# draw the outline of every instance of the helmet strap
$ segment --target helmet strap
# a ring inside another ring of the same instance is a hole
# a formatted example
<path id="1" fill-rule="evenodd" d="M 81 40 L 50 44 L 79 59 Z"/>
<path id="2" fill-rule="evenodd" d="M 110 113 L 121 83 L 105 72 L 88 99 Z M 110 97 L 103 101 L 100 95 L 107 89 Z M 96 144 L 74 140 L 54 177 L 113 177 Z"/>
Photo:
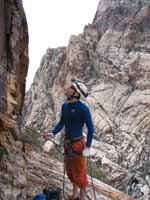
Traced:
<path id="1" fill-rule="evenodd" d="M 69 100 L 74 99 L 72 98 L 79 100 L 80 98 L 80 93 L 77 97 L 75 94 L 77 92 L 76 89 L 73 93 L 68 99 Z"/>
<path id="2" fill-rule="evenodd" d="M 80 98 L 80 94 L 78 92 L 78 96 L 74 95 L 73 94 L 73 98 L 77 99 L 78 101 Z M 75 93 L 74 92 L 74 94 L 75 94 Z"/>
<path id="3" fill-rule="evenodd" d="M 74 91 L 72 95 L 69 97 L 67 97 L 67 100 L 72 100 L 72 99 L 77 97 L 75 95 L 76 91 Z"/>

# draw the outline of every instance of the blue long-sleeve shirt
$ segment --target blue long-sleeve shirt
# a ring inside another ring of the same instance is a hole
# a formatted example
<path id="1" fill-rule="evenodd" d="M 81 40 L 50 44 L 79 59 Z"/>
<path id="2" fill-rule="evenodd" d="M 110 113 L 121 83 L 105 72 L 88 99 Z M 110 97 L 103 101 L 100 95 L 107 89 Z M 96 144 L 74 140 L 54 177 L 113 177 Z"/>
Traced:
<path id="1" fill-rule="evenodd" d="M 94 127 L 90 111 L 88 107 L 83 103 L 79 101 L 75 101 L 77 102 L 65 103 L 62 106 L 61 116 L 60 120 L 56 126 L 52 129 L 52 133 L 55 135 L 65 126 L 65 135 L 72 139 L 77 138 L 83 135 L 83 127 L 85 123 L 86 125 L 88 130 L 87 137 L 86 146 L 90 148 L 93 136 L 94 131 Z"/>

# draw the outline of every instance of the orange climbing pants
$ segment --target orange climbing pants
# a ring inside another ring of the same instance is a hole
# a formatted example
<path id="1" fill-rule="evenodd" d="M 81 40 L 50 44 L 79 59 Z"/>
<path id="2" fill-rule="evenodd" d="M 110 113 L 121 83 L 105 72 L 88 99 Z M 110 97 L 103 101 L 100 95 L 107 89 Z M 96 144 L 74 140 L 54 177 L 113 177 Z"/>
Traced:
<path id="1" fill-rule="evenodd" d="M 85 147 L 85 139 L 83 138 L 75 142 L 71 143 L 72 150 L 75 152 L 77 152 L 78 153 L 73 156 L 66 154 L 65 156 L 65 160 L 66 170 L 68 177 L 72 183 L 79 187 L 80 188 L 86 188 L 88 186 L 88 182 L 86 166 L 86 158 L 81 155 L 79 155 L 83 150 Z"/>

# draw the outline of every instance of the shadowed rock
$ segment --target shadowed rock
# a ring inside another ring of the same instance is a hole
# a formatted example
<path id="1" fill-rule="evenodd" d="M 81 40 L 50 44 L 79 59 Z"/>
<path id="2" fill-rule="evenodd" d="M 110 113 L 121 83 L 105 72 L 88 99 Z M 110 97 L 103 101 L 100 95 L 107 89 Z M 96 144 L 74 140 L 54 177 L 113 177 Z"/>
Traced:
<path id="1" fill-rule="evenodd" d="M 0 66 L 0 199 L 10 199 L 14 200 L 16 199 L 21 200 L 26 199 L 26 187 L 27 183 L 26 176 L 26 165 L 25 160 L 23 156 L 23 146 L 21 141 L 20 126 L 20 122 L 22 107 L 24 102 L 25 86 L 25 81 L 27 72 L 28 62 L 28 38 L 27 25 L 25 16 L 21 0 L 0 0 Z"/>

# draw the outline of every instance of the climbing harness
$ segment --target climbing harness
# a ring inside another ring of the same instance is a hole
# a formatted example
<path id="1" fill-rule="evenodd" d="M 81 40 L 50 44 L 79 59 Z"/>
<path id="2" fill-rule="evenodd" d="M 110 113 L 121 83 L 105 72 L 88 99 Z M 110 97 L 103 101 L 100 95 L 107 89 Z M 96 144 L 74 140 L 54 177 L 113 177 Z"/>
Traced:
<path id="1" fill-rule="evenodd" d="M 73 150 L 72 145 L 74 143 L 84 138 L 82 137 L 84 136 L 80 137 L 79 137 L 73 140 L 71 140 L 71 139 L 66 137 L 65 139 L 64 146 L 65 155 L 67 155 L 71 157 L 73 157 L 78 156 L 76 155 L 82 156 L 82 152 L 75 152 L 77 151 Z"/>

